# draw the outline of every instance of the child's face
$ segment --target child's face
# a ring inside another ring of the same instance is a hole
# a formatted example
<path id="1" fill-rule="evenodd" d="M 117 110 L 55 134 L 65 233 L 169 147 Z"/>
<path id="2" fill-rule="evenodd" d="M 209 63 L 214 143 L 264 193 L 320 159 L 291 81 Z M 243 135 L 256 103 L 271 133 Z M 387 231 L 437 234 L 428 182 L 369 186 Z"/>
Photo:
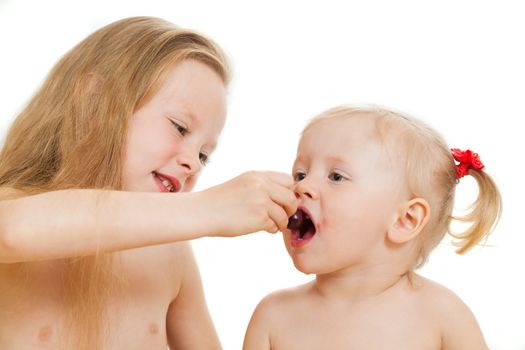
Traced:
<path id="1" fill-rule="evenodd" d="M 378 138 L 373 118 L 369 116 L 356 115 L 348 118 L 335 118 L 319 121 L 306 130 L 300 141 L 296 160 L 293 167 L 293 173 L 296 183 L 295 191 L 299 201 L 299 208 L 304 210 L 311 218 L 312 224 L 303 224 L 300 230 L 285 231 L 284 238 L 286 247 L 298 269 L 303 272 L 321 274 L 339 271 L 349 268 L 362 268 L 369 264 L 380 263 L 384 246 L 388 244 L 386 236 L 387 229 L 397 220 L 396 214 L 407 195 L 402 177 L 403 171 L 401 162 L 396 160 L 395 150 L 385 151 L 385 147 Z"/>
<path id="2" fill-rule="evenodd" d="M 214 149 L 225 122 L 226 110 L 226 87 L 217 73 L 204 64 L 194 60 L 187 60 L 178 64 L 168 73 L 164 82 L 157 93 L 130 117 L 123 173 L 124 190 L 132 191 L 180 192 L 191 190 L 201 169 Z"/>

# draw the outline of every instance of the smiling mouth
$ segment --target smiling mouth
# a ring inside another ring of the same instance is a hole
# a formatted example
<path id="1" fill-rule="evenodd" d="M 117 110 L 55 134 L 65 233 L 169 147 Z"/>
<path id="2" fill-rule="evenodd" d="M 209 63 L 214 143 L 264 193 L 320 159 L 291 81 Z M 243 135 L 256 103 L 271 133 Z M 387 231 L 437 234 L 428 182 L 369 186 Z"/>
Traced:
<path id="1" fill-rule="evenodd" d="M 292 242 L 297 244 L 302 245 L 310 240 L 316 234 L 316 230 L 315 225 L 308 213 L 301 209 L 299 209 L 289 220 L 287 228 L 291 230 L 292 236 Z"/>
<path id="2" fill-rule="evenodd" d="M 180 188 L 179 189 L 180 185 L 175 181 L 177 180 L 173 181 L 167 176 L 163 175 L 156 172 L 152 172 L 152 173 L 154 177 L 157 181 L 159 186 L 163 192 L 178 192 Z"/>

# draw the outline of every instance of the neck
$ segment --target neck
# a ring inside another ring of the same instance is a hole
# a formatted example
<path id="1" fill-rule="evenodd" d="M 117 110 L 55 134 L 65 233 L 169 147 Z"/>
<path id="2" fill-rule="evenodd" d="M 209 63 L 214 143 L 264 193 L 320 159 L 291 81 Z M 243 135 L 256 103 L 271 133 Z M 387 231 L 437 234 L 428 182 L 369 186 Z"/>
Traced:
<path id="1" fill-rule="evenodd" d="M 391 264 L 376 264 L 371 266 L 355 267 L 350 267 L 346 269 L 326 274 L 320 274 L 316 276 L 315 285 L 317 290 L 320 295 L 327 299 L 333 300 L 358 301 L 367 299 L 387 293 L 399 287 L 409 284 L 411 271 L 407 267 L 389 263 Z"/>

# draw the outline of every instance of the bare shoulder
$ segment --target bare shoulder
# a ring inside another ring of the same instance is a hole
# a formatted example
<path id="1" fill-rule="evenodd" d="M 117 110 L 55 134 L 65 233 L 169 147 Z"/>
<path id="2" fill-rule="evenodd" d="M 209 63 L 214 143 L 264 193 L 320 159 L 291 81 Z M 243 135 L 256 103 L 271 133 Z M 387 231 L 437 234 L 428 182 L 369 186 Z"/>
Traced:
<path id="1" fill-rule="evenodd" d="M 23 191 L 18 190 L 11 187 L 7 187 L 3 186 L 5 187 L 0 187 L 0 201 L 5 200 L 14 199 L 22 197 L 26 195 Z"/>
<path id="2" fill-rule="evenodd" d="M 244 341 L 243 350 L 268 350 L 272 348 L 272 344 L 275 333 L 279 330 L 286 329 L 290 324 L 294 324 L 293 318 L 301 314 L 294 311 L 304 304 L 312 284 L 305 284 L 297 287 L 275 291 L 264 297 L 258 304 L 253 313 L 247 329 Z"/>
<path id="3" fill-rule="evenodd" d="M 190 243 L 185 242 L 165 244 L 143 247 L 117 252 L 114 254 L 117 256 L 127 280 L 131 283 L 132 289 L 141 290 L 148 289 L 150 293 L 165 295 L 160 299 L 169 299 L 170 302 L 175 299 L 188 275 L 191 275 L 194 262 L 192 263 L 193 256 Z"/>
<path id="4" fill-rule="evenodd" d="M 167 266 L 171 271 L 171 272 L 176 274 L 178 278 L 182 278 L 183 279 L 187 278 L 187 275 L 191 275 L 198 274 L 197 266 L 192 247 L 191 242 L 187 241 L 183 241 L 181 242 L 177 242 L 160 245 L 163 246 L 162 250 L 166 260 L 167 260 Z"/>
<path id="5" fill-rule="evenodd" d="M 203 289 L 200 272 L 193 249 L 192 245 L 190 241 L 184 241 L 180 242 L 176 242 L 166 245 L 169 253 L 171 270 L 175 275 L 174 278 L 180 281 L 180 289 L 174 298 L 178 298 L 182 296 L 187 300 L 188 299 L 204 300 Z"/>
<path id="6" fill-rule="evenodd" d="M 258 304 L 255 312 L 264 313 L 270 316 L 276 314 L 281 318 L 284 313 L 283 311 L 302 307 L 309 296 L 312 287 L 312 283 L 307 283 L 305 284 L 290 288 L 278 290 L 271 293 L 264 297 Z"/>
<path id="7" fill-rule="evenodd" d="M 252 316 L 252 321 L 267 324 L 268 329 L 269 328 L 281 329 L 281 325 L 289 324 L 293 322 L 293 318 L 302 313 L 305 305 L 308 301 L 310 293 L 312 287 L 312 283 L 308 283 L 296 287 L 274 291 L 263 298 L 258 304 Z"/>
<path id="8" fill-rule="evenodd" d="M 412 286 L 417 295 L 419 302 L 431 311 L 434 315 L 441 314 L 448 318 L 450 312 L 463 314 L 470 311 L 468 308 L 458 295 L 448 288 L 436 282 L 416 274 L 414 274 L 412 280 Z"/>
<path id="9" fill-rule="evenodd" d="M 138 256 L 143 264 L 159 269 L 167 269 L 178 274 L 182 274 L 188 266 L 191 266 L 194 259 L 192 247 L 190 242 L 182 241 L 184 242 L 176 242 L 138 248 L 132 250 L 124 251 L 124 255 L 127 252 Z"/>
<path id="10" fill-rule="evenodd" d="M 436 282 L 430 280 L 418 275 L 414 275 L 413 284 L 418 295 L 417 297 L 422 308 L 428 312 L 433 318 L 441 333 L 443 349 L 488 349 L 483 337 L 480 327 L 473 313 L 457 294 L 446 287 Z"/>
<path id="11" fill-rule="evenodd" d="M 169 243 L 165 245 L 169 253 L 176 263 L 180 265 L 186 262 L 188 258 L 193 258 L 193 251 L 191 243 L 192 242 L 186 241 L 179 242 Z"/>

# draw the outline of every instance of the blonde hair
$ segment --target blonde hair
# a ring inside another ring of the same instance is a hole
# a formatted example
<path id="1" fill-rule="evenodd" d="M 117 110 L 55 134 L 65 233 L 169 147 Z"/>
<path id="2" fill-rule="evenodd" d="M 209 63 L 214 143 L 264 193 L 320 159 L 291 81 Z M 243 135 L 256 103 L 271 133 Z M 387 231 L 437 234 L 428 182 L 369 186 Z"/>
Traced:
<path id="1" fill-rule="evenodd" d="M 319 122 L 331 118 L 347 118 L 358 115 L 374 118 L 378 137 L 384 145 L 389 139 L 397 152 L 403 154 L 405 161 L 405 175 L 407 188 L 411 196 L 423 198 L 428 201 L 431 208 L 431 216 L 428 223 L 419 236 L 418 244 L 419 250 L 413 267 L 418 268 L 428 260 L 429 253 L 437 246 L 447 232 L 455 238 L 454 245 L 459 246 L 455 253 L 462 254 L 470 250 L 492 232 L 500 217 L 502 205 L 500 193 L 493 179 L 483 170 L 470 169 L 469 173 L 476 180 L 479 190 L 478 197 L 470 206 L 467 214 L 460 216 L 452 216 L 457 180 L 455 163 L 450 149 L 440 134 L 422 121 L 393 110 L 373 105 L 357 105 L 355 106 L 339 106 L 323 112 L 306 126 L 303 133 Z M 467 224 L 467 228 L 462 232 L 453 232 L 451 227 L 455 221 Z"/>
<path id="2" fill-rule="evenodd" d="M 53 190 L 76 188 L 122 189 L 122 172 L 124 149 L 129 117 L 156 93 L 169 69 L 183 60 L 192 59 L 197 60 L 209 66 L 228 84 L 230 77 L 228 61 L 219 46 L 207 37 L 194 31 L 180 28 L 162 19 L 149 17 L 133 17 L 114 22 L 94 32 L 71 50 L 55 65 L 39 90 L 11 126 L 0 154 L 0 186 L 16 189 L 27 195 Z M 113 280 L 112 254 L 99 253 L 94 256 L 66 260 L 64 266 L 67 271 L 66 294 L 69 298 L 71 322 L 77 330 L 77 349 L 95 349 L 101 347 L 103 335 L 100 315 L 104 310 Z"/>

